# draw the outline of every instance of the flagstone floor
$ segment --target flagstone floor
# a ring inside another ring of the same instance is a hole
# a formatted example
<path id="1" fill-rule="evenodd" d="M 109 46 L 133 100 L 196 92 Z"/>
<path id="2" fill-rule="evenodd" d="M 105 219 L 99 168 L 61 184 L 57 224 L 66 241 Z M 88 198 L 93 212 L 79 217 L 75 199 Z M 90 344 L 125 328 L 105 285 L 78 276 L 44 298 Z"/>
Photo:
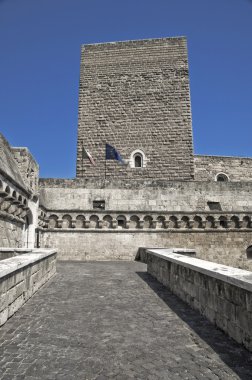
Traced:
<path id="1" fill-rule="evenodd" d="M 7 380 L 63 379 L 68 380 L 142 379 L 146 380 L 157 379 L 171 380 L 192 379 L 252 379 L 252 355 L 240 346 L 236 344 L 172 294 L 146 273 L 146 265 L 134 262 L 98 262 L 94 263 L 74 262 L 59 262 L 57 275 L 48 283 L 0 329 L 0 379 Z"/>

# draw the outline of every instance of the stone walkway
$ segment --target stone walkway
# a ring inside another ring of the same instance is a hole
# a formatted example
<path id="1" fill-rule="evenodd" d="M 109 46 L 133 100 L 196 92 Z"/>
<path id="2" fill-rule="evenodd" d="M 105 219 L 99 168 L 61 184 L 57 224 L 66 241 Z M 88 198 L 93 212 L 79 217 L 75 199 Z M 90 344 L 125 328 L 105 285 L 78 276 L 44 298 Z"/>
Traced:
<path id="1" fill-rule="evenodd" d="M 157 379 L 171 380 L 192 379 L 252 379 L 252 355 L 221 333 L 197 313 L 192 310 L 148 275 L 144 264 L 132 262 L 119 262 L 77 263 L 58 263 L 58 274 L 0 329 L 0 380 L 35 379 L 85 380 L 126 379 L 142 379 L 146 380 Z"/>

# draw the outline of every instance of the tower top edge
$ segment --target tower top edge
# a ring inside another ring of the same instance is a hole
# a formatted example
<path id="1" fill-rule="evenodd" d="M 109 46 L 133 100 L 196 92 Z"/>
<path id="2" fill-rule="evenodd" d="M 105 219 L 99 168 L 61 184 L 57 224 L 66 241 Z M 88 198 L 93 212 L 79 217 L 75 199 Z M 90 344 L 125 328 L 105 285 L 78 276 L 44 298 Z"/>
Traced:
<path id="1" fill-rule="evenodd" d="M 187 37 L 185 36 L 172 36 L 174 37 L 169 37 L 151 38 L 143 39 L 125 40 L 113 41 L 103 42 L 91 43 L 85 44 L 81 44 L 82 49 L 83 48 L 97 46 L 97 47 L 107 45 L 112 46 L 114 45 L 129 44 L 133 43 L 131 44 L 154 42 L 164 42 L 174 40 L 182 40 L 187 41 Z"/>

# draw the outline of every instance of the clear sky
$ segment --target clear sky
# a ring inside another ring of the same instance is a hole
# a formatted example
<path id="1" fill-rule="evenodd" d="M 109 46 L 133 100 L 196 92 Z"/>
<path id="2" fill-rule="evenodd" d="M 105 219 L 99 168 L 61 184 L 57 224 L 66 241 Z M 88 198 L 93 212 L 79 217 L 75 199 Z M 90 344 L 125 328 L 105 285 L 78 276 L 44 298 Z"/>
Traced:
<path id="1" fill-rule="evenodd" d="M 186 35 L 188 39 L 194 144 L 195 154 L 252 156 L 252 0 L 0 0 L 0 130 L 13 146 L 28 146 L 40 165 L 41 177 L 75 177 L 77 130 L 80 44 L 121 40 L 165 37 Z"/>

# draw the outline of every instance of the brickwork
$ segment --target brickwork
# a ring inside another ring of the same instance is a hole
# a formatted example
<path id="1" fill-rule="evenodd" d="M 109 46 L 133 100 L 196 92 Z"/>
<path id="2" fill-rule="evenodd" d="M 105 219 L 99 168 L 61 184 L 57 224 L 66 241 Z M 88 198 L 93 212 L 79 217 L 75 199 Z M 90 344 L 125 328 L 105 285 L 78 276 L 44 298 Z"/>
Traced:
<path id="1" fill-rule="evenodd" d="M 223 173 L 227 175 L 229 180 L 235 182 L 248 181 L 252 181 L 252 158 L 234 157 L 210 156 L 205 156 L 197 155 L 194 157 L 195 167 L 195 181 L 214 181 L 216 178 L 216 174 Z"/>
<path id="2" fill-rule="evenodd" d="M 124 166 L 118 164 L 111 160 L 107 162 L 107 177 L 139 179 L 148 178 L 175 180 L 189 180 L 193 178 L 194 170 L 191 125 L 191 116 L 186 38 L 165 38 L 159 39 L 132 41 L 89 45 L 82 46 L 79 100 L 78 149 L 77 162 L 77 177 L 104 177 L 105 147 L 105 142 L 115 146 L 125 160 L 129 160 L 132 152 L 138 149 L 143 151 L 147 159 L 146 168 L 130 168 L 130 165 Z M 81 149 L 82 143 L 89 150 L 96 162 L 96 167 L 92 166 L 88 160 L 84 160 L 83 171 L 82 166 Z"/>

